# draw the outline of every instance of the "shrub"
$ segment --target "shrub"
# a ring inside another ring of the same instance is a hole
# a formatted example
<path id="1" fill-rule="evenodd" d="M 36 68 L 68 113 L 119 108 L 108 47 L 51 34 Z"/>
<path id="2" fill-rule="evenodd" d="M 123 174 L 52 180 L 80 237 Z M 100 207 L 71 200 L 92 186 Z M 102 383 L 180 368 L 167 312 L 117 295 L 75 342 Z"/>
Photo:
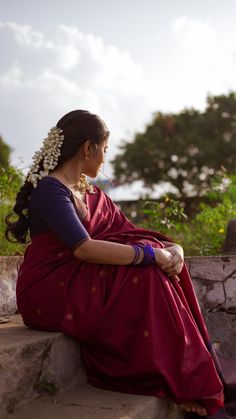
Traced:
<path id="1" fill-rule="evenodd" d="M 201 203 L 199 207 L 199 211 L 191 220 L 186 217 L 183 209 L 177 201 L 166 196 L 161 203 L 147 202 L 145 212 L 147 219 L 145 226 L 159 231 L 164 233 L 183 246 L 186 255 L 216 255 L 222 252 L 227 225 L 230 219 L 236 218 L 236 175 L 228 175 L 221 172 L 221 176 L 214 178 L 211 184 L 211 188 L 206 195 L 209 200 L 209 204 Z"/>
<path id="2" fill-rule="evenodd" d="M 15 243 L 11 243 L 5 239 L 5 229 L 6 228 L 5 219 L 6 215 L 12 212 L 13 207 L 15 200 L 16 195 L 20 188 L 22 184 L 23 179 L 23 175 L 21 171 L 13 166 L 10 166 L 6 168 L 1 167 L 0 170 L 0 255 L 10 255 L 23 254 L 26 245 Z"/>

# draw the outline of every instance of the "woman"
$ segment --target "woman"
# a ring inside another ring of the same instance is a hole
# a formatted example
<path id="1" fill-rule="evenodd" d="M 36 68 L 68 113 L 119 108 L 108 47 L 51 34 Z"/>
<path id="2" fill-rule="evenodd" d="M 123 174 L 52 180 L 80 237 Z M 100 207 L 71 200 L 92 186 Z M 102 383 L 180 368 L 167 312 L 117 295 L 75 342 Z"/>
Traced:
<path id="1" fill-rule="evenodd" d="M 187 270 L 183 263 L 183 249 L 178 245 L 170 242 L 168 238 L 159 233 L 135 227 L 101 190 L 88 184 L 85 176 L 96 177 L 104 161 L 109 133 L 105 124 L 99 117 L 86 111 L 76 110 L 65 115 L 49 133 L 40 151 L 36 154 L 26 181 L 17 196 L 14 211 L 19 217 L 15 223 L 7 216 L 7 238 L 15 237 L 19 242 L 25 243 L 30 230 L 31 243 L 26 250 L 24 260 L 20 268 L 17 284 L 17 303 L 26 325 L 42 330 L 61 331 L 79 340 L 89 383 L 105 389 L 168 398 L 180 405 L 187 411 L 193 411 L 202 416 L 214 413 L 223 405 L 223 388 L 211 355 L 208 334 L 198 306 Z"/>

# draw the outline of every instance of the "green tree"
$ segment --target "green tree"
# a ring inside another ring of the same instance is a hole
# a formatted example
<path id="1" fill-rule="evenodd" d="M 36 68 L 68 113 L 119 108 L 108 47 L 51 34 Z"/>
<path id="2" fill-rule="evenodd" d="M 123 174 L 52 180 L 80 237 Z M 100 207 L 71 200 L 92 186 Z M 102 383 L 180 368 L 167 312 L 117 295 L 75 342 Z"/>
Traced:
<path id="1" fill-rule="evenodd" d="M 11 213 L 15 202 L 15 197 L 21 186 L 23 181 L 23 175 L 21 171 L 12 166 L 8 166 L 7 168 L 0 167 L 0 255 L 12 255 L 16 254 L 23 253 L 25 246 L 21 244 L 8 242 L 5 238 L 5 227 L 6 229 L 5 219 L 7 214 Z"/>
<path id="2" fill-rule="evenodd" d="M 0 167 L 4 167 L 5 168 L 9 166 L 10 154 L 12 150 L 11 150 L 10 146 L 6 144 L 1 136 L 0 137 Z"/>
<path id="3" fill-rule="evenodd" d="M 152 187 L 164 181 L 175 187 L 176 195 L 180 197 L 191 195 L 201 196 L 208 188 L 211 177 L 224 167 L 230 173 L 234 173 L 236 168 L 235 158 L 236 152 L 236 93 L 231 92 L 227 95 L 215 96 L 208 96 L 206 108 L 204 112 L 193 109 L 186 109 L 176 114 L 164 114 L 159 112 L 154 115 L 153 119 L 144 132 L 135 134 L 133 142 L 125 142 L 121 147 L 121 151 L 112 162 L 115 176 L 120 184 L 132 182 L 136 180 L 143 180 L 145 186 Z"/>

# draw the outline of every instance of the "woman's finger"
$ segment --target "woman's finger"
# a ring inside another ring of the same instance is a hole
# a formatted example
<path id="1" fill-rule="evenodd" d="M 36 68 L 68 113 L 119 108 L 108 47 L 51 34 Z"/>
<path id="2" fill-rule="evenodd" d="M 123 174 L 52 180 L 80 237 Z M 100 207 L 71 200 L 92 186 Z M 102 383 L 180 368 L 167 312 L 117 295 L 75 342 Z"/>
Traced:
<path id="1" fill-rule="evenodd" d="M 178 283 L 180 280 L 180 278 L 176 275 L 178 274 L 171 274 L 173 275 L 168 275 L 168 277 L 172 280 L 176 280 Z"/>
<path id="2" fill-rule="evenodd" d="M 174 255 L 173 257 L 170 262 L 169 262 L 163 266 L 164 269 L 168 269 L 173 268 L 179 263 L 178 257 L 177 259 Z"/>
<path id="3" fill-rule="evenodd" d="M 179 263 L 174 266 L 175 267 L 165 268 L 163 267 L 162 269 L 169 275 L 174 275 L 178 274 L 182 271 L 183 265 L 183 263 Z"/>

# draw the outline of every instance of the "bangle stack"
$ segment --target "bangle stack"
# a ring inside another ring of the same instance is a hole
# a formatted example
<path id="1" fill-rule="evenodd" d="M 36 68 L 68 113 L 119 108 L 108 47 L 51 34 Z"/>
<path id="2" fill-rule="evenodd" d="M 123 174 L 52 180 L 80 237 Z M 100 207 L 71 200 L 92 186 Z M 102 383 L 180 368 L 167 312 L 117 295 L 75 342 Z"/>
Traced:
<path id="1" fill-rule="evenodd" d="M 144 252 L 144 256 L 141 262 L 141 265 L 144 266 L 148 265 L 149 264 L 155 263 L 155 255 L 153 247 L 149 244 L 148 245 L 142 246 L 143 252 Z"/>
<path id="2" fill-rule="evenodd" d="M 140 263 L 141 262 L 137 263 L 138 262 L 140 257 L 141 247 L 136 245 L 132 245 L 132 247 L 133 247 L 135 251 L 135 255 L 131 263 L 131 265 L 135 265 Z"/>
<path id="3" fill-rule="evenodd" d="M 145 245 L 132 245 L 135 251 L 135 255 L 131 263 L 131 265 L 136 265 L 147 266 L 145 265 L 156 263 L 155 257 L 155 253 L 153 247 L 149 244 Z M 141 249 L 143 250 L 143 257 L 141 261 L 140 260 L 139 262 Z"/>

